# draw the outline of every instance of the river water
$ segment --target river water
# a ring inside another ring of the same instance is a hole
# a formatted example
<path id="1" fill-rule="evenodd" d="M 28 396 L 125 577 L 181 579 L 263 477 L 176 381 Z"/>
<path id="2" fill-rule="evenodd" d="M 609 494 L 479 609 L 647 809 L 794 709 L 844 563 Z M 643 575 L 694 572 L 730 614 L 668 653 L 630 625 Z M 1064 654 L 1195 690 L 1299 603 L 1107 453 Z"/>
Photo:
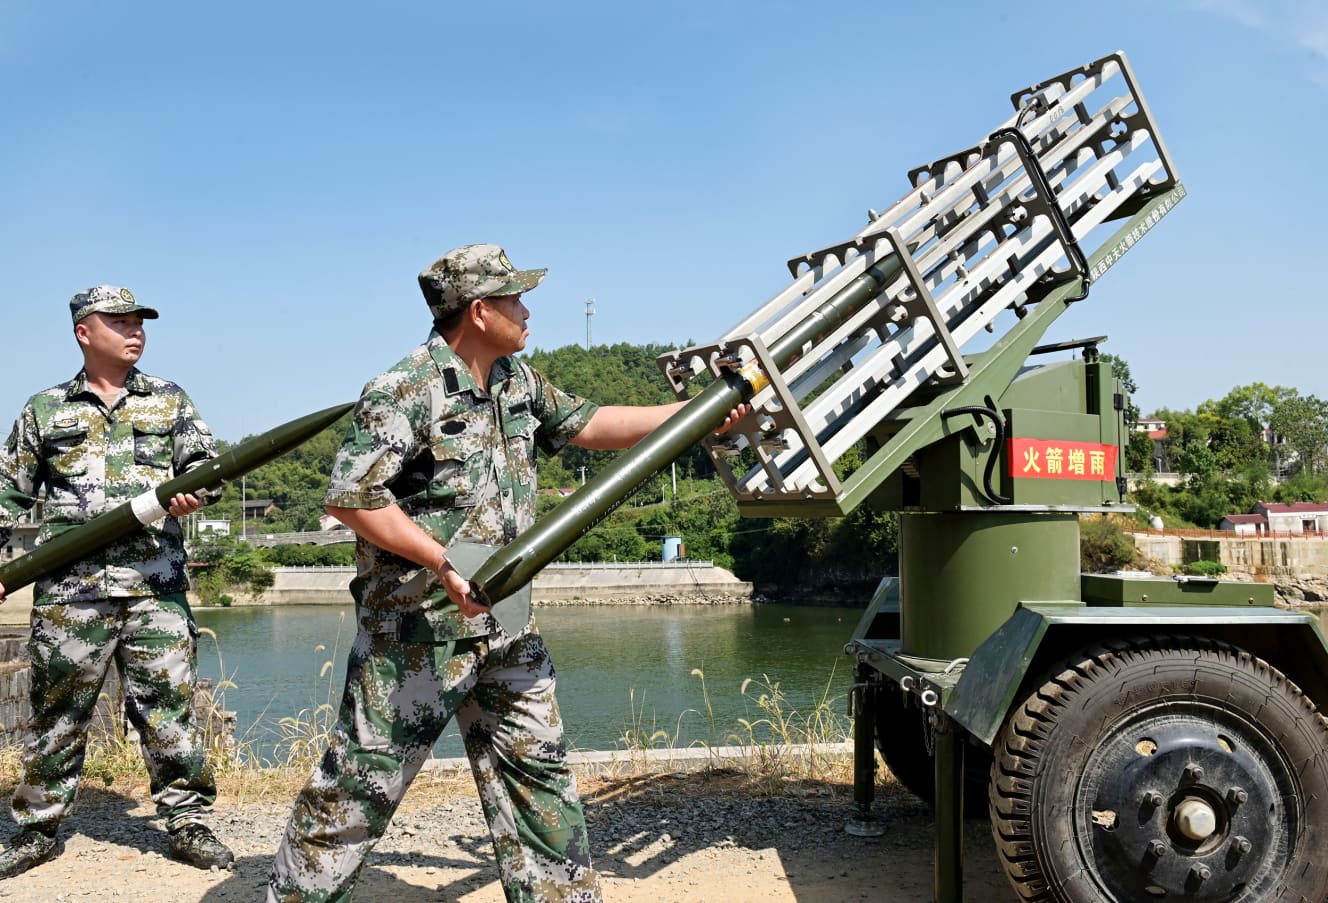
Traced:
<path id="1" fill-rule="evenodd" d="M 535 616 L 557 667 L 559 700 L 569 744 L 578 749 L 610 750 L 627 748 L 626 736 L 635 736 L 639 743 L 678 749 L 700 742 L 720 746 L 751 737 L 739 719 L 756 724 L 757 739 L 781 741 L 783 732 L 766 730 L 763 721 L 801 725 L 820 708 L 842 719 L 851 680 L 851 662 L 842 652 L 862 612 L 853 609 L 744 604 L 712 606 L 596 606 L 538 607 Z M 338 707 L 344 677 L 345 653 L 355 633 L 352 606 L 291 605 L 196 610 L 198 622 L 217 636 L 203 635 L 198 655 L 201 676 L 233 684 L 223 687 L 225 707 L 238 713 L 237 735 L 260 758 L 283 758 L 281 719 L 307 718 L 321 706 Z M 450 724 L 434 751 L 441 757 L 464 755 L 455 726 Z M 777 712 L 768 706 L 772 697 L 781 703 Z"/>

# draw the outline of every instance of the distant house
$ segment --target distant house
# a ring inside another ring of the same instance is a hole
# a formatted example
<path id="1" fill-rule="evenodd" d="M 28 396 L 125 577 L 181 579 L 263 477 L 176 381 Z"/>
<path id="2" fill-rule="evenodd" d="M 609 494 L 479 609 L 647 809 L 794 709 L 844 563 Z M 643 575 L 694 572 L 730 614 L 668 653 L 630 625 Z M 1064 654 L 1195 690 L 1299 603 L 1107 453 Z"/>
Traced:
<path id="1" fill-rule="evenodd" d="M 1268 531 L 1268 525 L 1266 517 L 1261 514 L 1234 514 L 1223 516 L 1218 525 L 1219 530 L 1234 532 L 1239 535 L 1262 535 Z"/>
<path id="2" fill-rule="evenodd" d="M 1255 513 L 1261 513 L 1267 518 L 1269 531 L 1276 533 L 1307 534 L 1328 534 L 1328 504 L 1311 502 L 1297 502 L 1290 504 L 1257 502 L 1254 507 Z"/>
<path id="3" fill-rule="evenodd" d="M 19 523 L 12 530 L 9 540 L 0 551 L 0 560 L 7 561 L 25 554 L 33 550 L 36 546 L 36 540 L 41 525 L 33 523 Z"/>
<path id="4" fill-rule="evenodd" d="M 199 535 L 207 533 L 229 536 L 231 531 L 231 522 L 227 519 L 200 519 L 197 523 L 197 531 Z"/>
<path id="5" fill-rule="evenodd" d="M 1226 515 L 1219 522 L 1219 529 L 1247 535 L 1281 534 L 1302 535 L 1328 535 L 1328 503 L 1298 502 L 1289 504 L 1257 502 L 1251 513 Z"/>
<path id="6" fill-rule="evenodd" d="M 257 520 L 267 517 L 275 510 L 275 505 L 272 499 L 249 499 L 242 503 L 244 521 Z"/>

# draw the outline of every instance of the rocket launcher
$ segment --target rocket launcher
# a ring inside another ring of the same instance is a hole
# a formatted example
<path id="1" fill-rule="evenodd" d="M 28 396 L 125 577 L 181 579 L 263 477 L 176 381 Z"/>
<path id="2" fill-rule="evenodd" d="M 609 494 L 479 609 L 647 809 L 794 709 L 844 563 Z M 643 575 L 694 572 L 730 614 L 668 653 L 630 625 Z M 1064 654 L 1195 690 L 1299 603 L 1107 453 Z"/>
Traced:
<path id="1" fill-rule="evenodd" d="M 44 542 L 32 551 L 0 567 L 0 581 L 7 595 L 55 571 L 68 566 L 112 543 L 166 516 L 170 499 L 178 493 L 201 495 L 219 490 L 224 484 L 290 451 L 331 425 L 353 408 L 354 404 L 341 404 L 298 418 L 239 444 L 219 456 L 165 482 L 140 496 Z"/>
<path id="2" fill-rule="evenodd" d="M 691 445 L 702 441 L 743 514 L 759 516 L 835 516 L 847 514 L 922 447 L 958 430 L 980 430 L 978 418 L 943 416 L 961 407 L 974 408 L 1009 384 L 1048 327 L 1186 195 L 1124 53 L 1119 52 L 1012 93 L 1013 114 L 973 146 L 911 170 L 909 193 L 881 212 L 869 210 L 867 226 L 849 239 L 788 261 L 792 283 L 714 342 L 661 356 L 658 363 L 679 399 L 693 394 L 692 380 L 704 375 L 710 382 L 681 410 L 513 542 L 462 570 L 483 600 L 522 596 L 536 573 Z M 754 409 L 723 438 L 711 434 L 739 401 Z M 834 466 L 855 446 L 873 450 L 857 469 L 841 478 Z M 983 332 L 997 337 L 986 349 L 965 352 Z"/>

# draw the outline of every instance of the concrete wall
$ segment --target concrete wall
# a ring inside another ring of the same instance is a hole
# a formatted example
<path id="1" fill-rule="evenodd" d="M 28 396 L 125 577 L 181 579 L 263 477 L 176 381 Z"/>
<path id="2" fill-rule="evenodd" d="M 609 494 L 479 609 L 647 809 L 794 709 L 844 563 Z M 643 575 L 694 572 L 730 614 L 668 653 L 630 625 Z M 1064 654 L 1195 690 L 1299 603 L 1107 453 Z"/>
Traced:
<path id="1" fill-rule="evenodd" d="M 1200 560 L 1218 561 L 1234 571 L 1246 572 L 1255 577 L 1328 577 L 1328 540 L 1321 538 L 1287 538 L 1269 539 L 1235 536 L 1217 539 L 1203 539 L 1151 534 L 1132 534 L 1136 545 L 1144 555 L 1170 565 L 1180 566 Z"/>
<path id="2" fill-rule="evenodd" d="M 650 601 L 650 597 L 667 596 L 676 601 L 709 601 L 719 598 L 750 598 L 753 588 L 751 583 L 739 580 L 728 570 L 711 565 L 690 565 L 686 563 L 649 566 L 643 565 L 609 568 L 602 567 L 584 568 L 568 565 L 545 568 L 532 583 L 532 600 L 537 603 L 588 601 Z"/>
<path id="3" fill-rule="evenodd" d="M 532 585 L 532 599 L 537 603 L 584 601 L 648 601 L 661 595 L 706 601 L 716 598 L 749 598 L 753 590 L 751 583 L 738 580 L 731 572 L 708 563 L 640 563 L 623 566 L 593 566 L 551 565 L 539 574 Z M 356 569 L 331 567 L 307 568 L 274 568 L 275 585 L 256 598 L 236 595 L 235 604 L 343 604 L 350 601 L 349 584 Z"/>
<path id="4" fill-rule="evenodd" d="M 665 595 L 671 601 L 747 601 L 753 594 L 752 583 L 739 580 L 728 570 L 706 563 L 679 562 L 666 564 L 652 562 L 618 567 L 601 565 L 582 567 L 557 564 L 549 566 L 534 580 L 531 598 L 537 603 L 563 603 L 580 601 L 609 602 L 652 602 Z M 345 604 L 351 601 L 349 583 L 355 572 L 353 567 L 291 568 L 274 568 L 274 586 L 255 599 L 243 594 L 236 595 L 235 605 L 268 604 Z M 33 591 L 28 587 L 13 594 L 0 608 L 0 625 L 28 626 Z M 196 594 L 189 592 L 190 604 L 198 605 Z"/>

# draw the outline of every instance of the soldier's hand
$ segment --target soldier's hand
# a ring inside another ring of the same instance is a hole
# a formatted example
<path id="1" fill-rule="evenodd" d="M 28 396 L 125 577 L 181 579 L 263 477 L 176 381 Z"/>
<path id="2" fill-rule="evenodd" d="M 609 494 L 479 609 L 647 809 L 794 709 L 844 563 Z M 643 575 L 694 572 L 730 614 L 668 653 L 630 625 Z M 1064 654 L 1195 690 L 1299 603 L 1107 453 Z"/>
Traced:
<path id="1" fill-rule="evenodd" d="M 713 431 L 717 436 L 726 433 L 740 420 L 748 414 L 752 409 L 750 405 L 746 403 L 741 403 L 731 410 L 722 424 Z"/>
<path id="2" fill-rule="evenodd" d="M 178 517 L 192 513 L 203 506 L 203 501 L 192 494 L 182 493 L 177 493 L 171 500 L 168 510 L 171 515 Z"/>
<path id="3" fill-rule="evenodd" d="M 3 604 L 6 599 L 5 589 L 2 583 L 0 583 L 0 604 Z"/>
<path id="4" fill-rule="evenodd" d="M 470 581 L 464 577 L 444 558 L 439 567 L 435 572 L 451 599 L 465 617 L 472 617 L 489 611 L 489 606 L 480 604 L 472 594 Z"/>

